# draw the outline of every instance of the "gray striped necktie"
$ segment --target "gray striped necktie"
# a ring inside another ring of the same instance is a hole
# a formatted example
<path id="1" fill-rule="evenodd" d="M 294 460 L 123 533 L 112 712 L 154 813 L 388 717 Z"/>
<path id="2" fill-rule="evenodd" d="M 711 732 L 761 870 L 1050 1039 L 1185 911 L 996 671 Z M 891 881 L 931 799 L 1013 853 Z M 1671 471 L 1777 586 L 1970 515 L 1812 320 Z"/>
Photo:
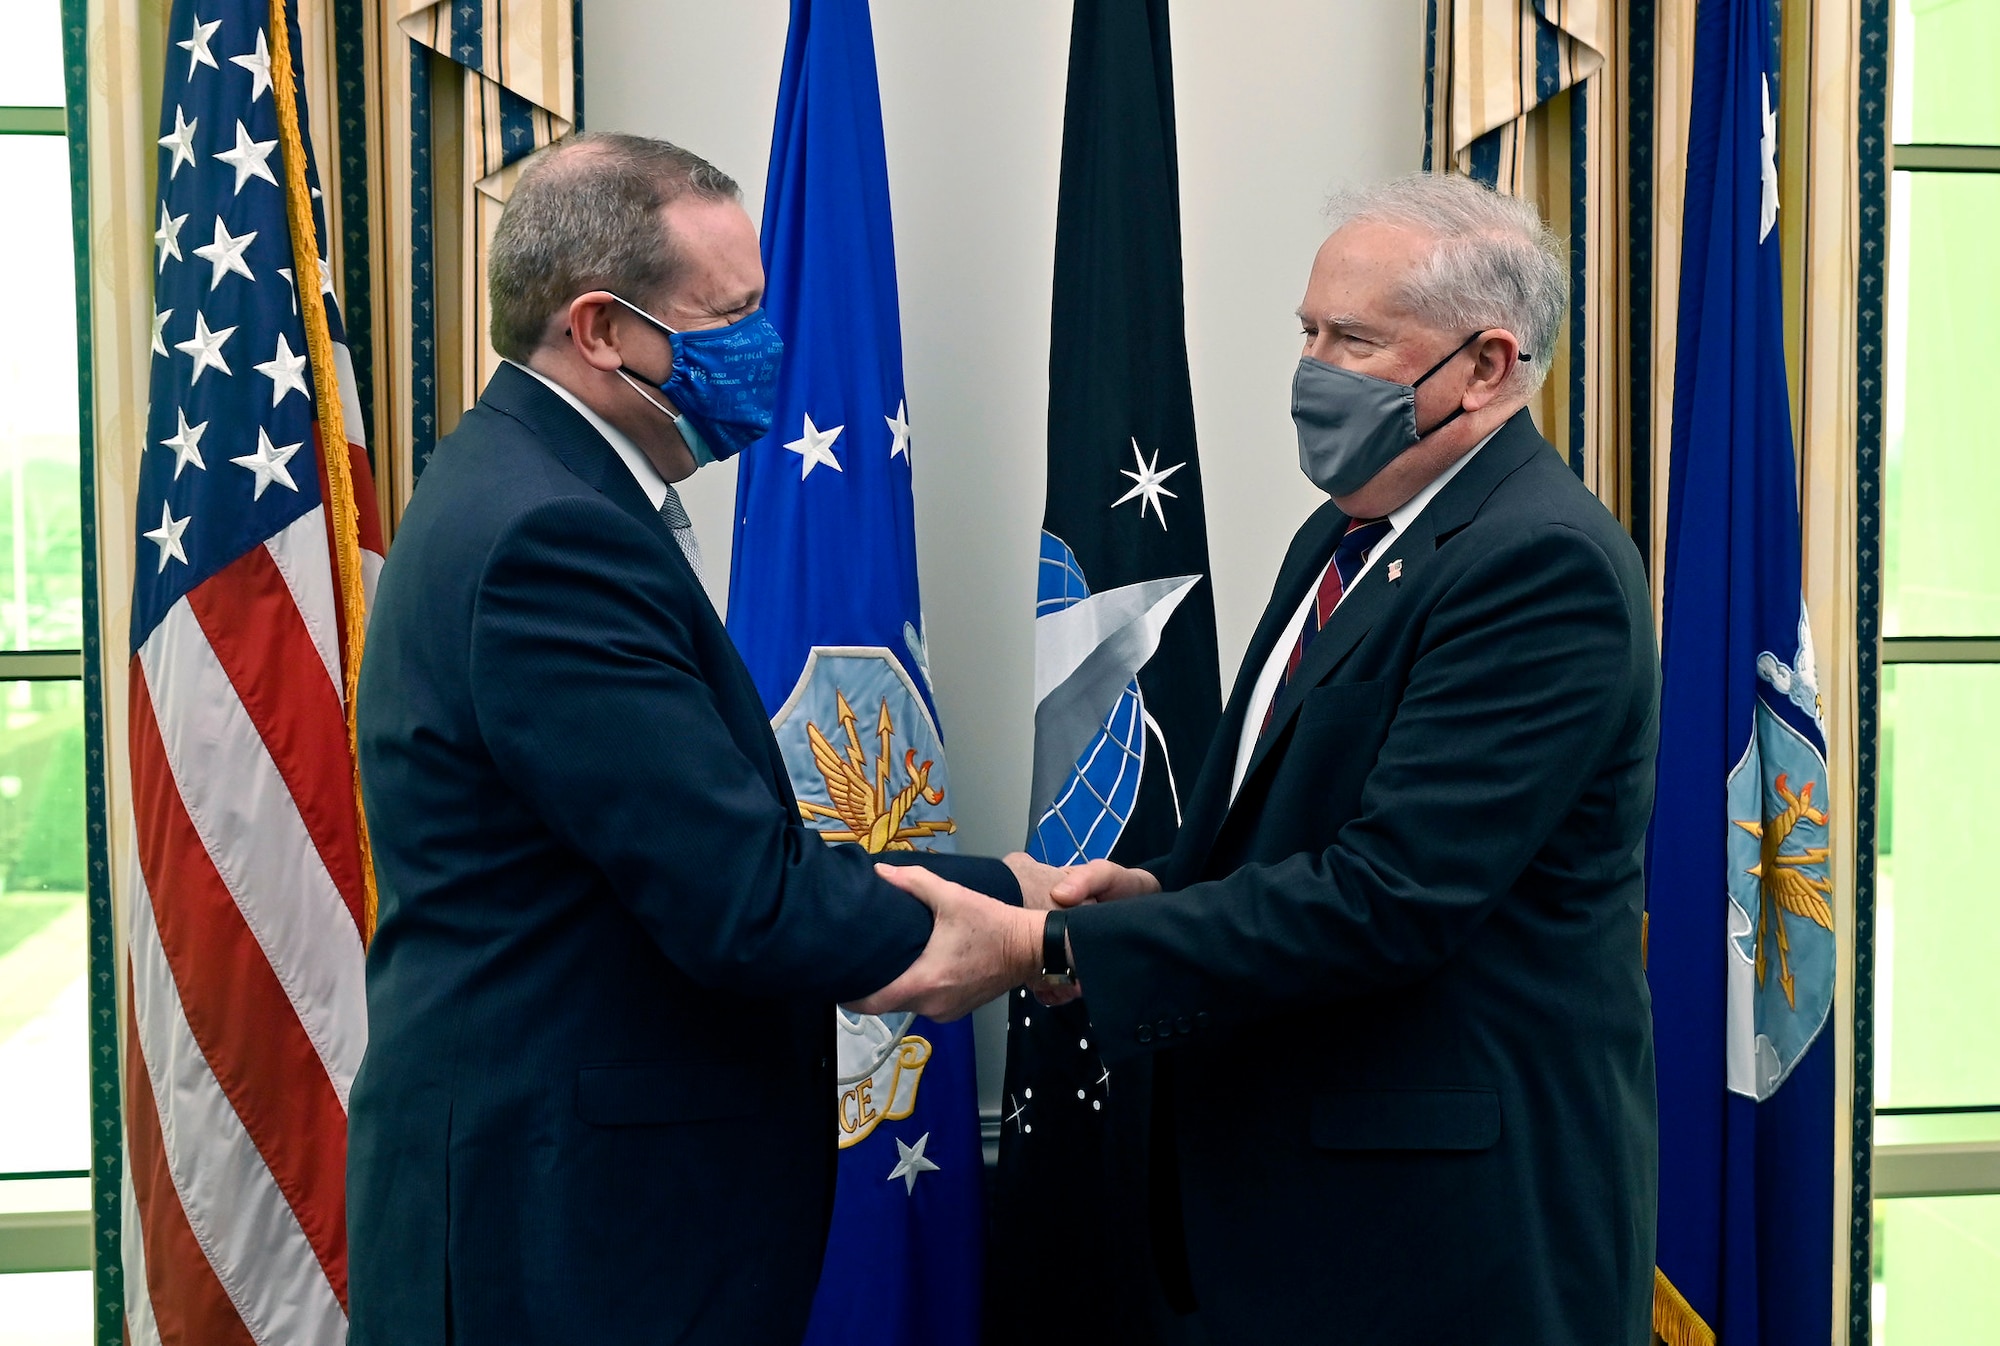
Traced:
<path id="1" fill-rule="evenodd" d="M 674 487 L 668 483 L 659 513 L 662 520 L 670 529 L 676 542 L 697 579 L 705 584 L 705 573 L 698 541 L 689 516 Z"/>

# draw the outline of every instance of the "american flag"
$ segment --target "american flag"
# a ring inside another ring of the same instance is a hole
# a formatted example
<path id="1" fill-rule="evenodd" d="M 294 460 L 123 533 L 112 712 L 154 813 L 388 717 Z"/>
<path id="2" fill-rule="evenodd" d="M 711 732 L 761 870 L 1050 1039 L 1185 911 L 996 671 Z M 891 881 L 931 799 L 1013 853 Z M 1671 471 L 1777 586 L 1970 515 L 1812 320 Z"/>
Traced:
<path id="1" fill-rule="evenodd" d="M 274 32 L 270 0 L 181 0 L 173 6 L 161 122 L 150 413 L 138 488 L 138 561 L 131 621 L 130 742 L 136 865 L 131 884 L 123 1257 L 130 1341 L 340 1343 L 346 1339 L 347 1259 L 344 1193 L 347 1095 L 366 1043 L 363 978 L 367 886 L 346 706 L 360 615 L 383 552 L 350 364 L 322 242 L 295 248 L 287 194 L 326 239 L 315 175 L 306 154 L 287 155 L 282 118 L 304 135 L 294 20 Z M 332 463 L 320 451 L 321 387 L 337 384 L 345 441 Z M 324 309 L 331 369 L 310 361 L 309 307 Z M 335 527 L 346 477 L 358 508 Z"/>

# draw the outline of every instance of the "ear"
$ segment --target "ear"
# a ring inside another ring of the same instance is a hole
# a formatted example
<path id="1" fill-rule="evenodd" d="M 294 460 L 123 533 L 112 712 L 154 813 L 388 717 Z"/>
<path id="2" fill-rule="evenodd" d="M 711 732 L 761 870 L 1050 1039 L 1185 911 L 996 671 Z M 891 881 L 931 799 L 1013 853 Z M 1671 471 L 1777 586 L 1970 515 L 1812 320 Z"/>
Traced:
<path id="1" fill-rule="evenodd" d="M 1524 358 L 1515 334 L 1497 327 L 1485 333 L 1474 349 L 1475 360 L 1472 375 L 1461 404 L 1468 411 L 1480 410 L 1500 397 L 1518 362 Z"/>
<path id="2" fill-rule="evenodd" d="M 568 339 L 582 359 L 592 367 L 608 372 L 618 370 L 625 362 L 620 349 L 619 307 L 608 291 L 593 291 L 577 296 L 568 307 L 565 326 Z"/>

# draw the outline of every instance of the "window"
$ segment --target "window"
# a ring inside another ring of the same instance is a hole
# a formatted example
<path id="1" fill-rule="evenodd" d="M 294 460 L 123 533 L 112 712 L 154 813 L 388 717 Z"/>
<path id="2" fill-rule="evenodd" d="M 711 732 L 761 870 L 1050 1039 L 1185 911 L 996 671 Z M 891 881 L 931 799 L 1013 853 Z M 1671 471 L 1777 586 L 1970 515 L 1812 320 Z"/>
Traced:
<path id="1" fill-rule="evenodd" d="M 1880 801 L 1877 823 L 1874 1341 L 1897 1346 L 1985 1339 L 2000 1316 L 2000 1057 L 1989 1028 L 2000 1016 L 2000 924 L 1992 850 L 2000 829 L 2000 573 L 2000 532 L 1990 518 L 2000 499 L 2000 437 L 1982 392 L 1991 314 L 2000 308 L 2000 256 L 1991 247 L 1991 221 L 2000 214 L 2000 82 L 2000 0 L 1897 0 L 1895 14 L 1886 342 Z"/>
<path id="2" fill-rule="evenodd" d="M 17 0 L 0 54 L 0 180 L 9 184 L 8 207 L 0 215 L 0 455 L 0 1101 L 0 1330 L 0 1345 L 89 1341 L 91 1328 L 89 1083 L 82 664 L 83 615 L 77 351 L 69 151 L 65 130 L 64 67 L 59 0 Z"/>

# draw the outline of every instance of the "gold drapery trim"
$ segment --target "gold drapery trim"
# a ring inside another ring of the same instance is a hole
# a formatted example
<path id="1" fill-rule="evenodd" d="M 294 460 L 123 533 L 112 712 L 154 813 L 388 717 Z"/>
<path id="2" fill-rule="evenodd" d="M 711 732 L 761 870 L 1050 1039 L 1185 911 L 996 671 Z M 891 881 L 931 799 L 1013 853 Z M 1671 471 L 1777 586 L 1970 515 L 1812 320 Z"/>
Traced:
<path id="1" fill-rule="evenodd" d="M 1668 1346 L 1716 1346 L 1716 1334 L 1693 1309 L 1662 1271 L 1656 1267 L 1652 1321 L 1654 1335 Z"/>
<path id="2" fill-rule="evenodd" d="M 365 635 L 365 606 L 357 509 L 348 440 L 331 336 L 317 284 L 311 298 L 300 303 L 315 391 L 319 443 L 328 486 L 327 509 L 336 566 L 343 631 L 343 692 L 358 843 L 364 887 L 364 939 L 373 936 L 378 900 L 358 766 L 357 688 Z M 271 65 L 285 179 L 284 191 L 297 275 L 305 289 L 305 278 L 321 276 L 321 263 L 297 105 L 297 89 L 291 58 L 289 0 L 270 0 Z"/>

